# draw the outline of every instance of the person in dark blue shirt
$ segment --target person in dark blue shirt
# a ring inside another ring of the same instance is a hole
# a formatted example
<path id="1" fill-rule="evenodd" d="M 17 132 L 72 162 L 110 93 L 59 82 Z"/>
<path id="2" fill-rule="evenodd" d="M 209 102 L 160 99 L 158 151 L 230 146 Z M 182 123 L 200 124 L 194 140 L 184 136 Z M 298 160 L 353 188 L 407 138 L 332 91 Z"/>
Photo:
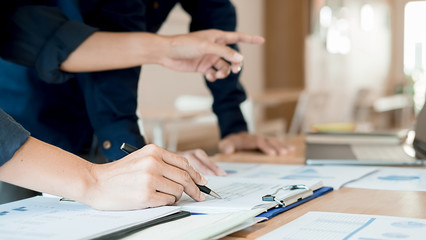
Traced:
<path id="1" fill-rule="evenodd" d="M 86 155 L 93 150 L 93 136 L 95 136 L 102 154 L 110 161 L 116 160 L 124 156 L 119 147 L 122 142 L 127 142 L 139 148 L 146 144 L 138 129 L 136 112 L 137 102 L 137 88 L 140 71 L 140 67 L 84 74 L 74 74 L 72 80 L 59 83 L 51 76 L 41 76 L 31 68 L 25 68 L 2 60 L 1 65 L 0 95 L 4 96 L 0 101 L 0 106 L 16 119 L 35 136 L 42 140 L 79 155 Z M 236 15 L 235 8 L 229 0 L 172 0 L 114 1 L 84 0 L 73 6 L 73 1 L 45 1 L 62 8 L 68 17 L 104 31 L 122 32 L 127 31 L 157 32 L 174 6 L 179 3 L 191 16 L 190 32 L 212 28 L 227 31 L 236 31 Z M 289 148 L 279 140 L 247 134 L 247 126 L 239 106 L 247 98 L 239 79 L 239 73 L 232 73 L 222 81 L 215 81 L 214 69 L 211 68 L 202 73 L 206 76 L 206 82 L 213 96 L 213 110 L 217 117 L 220 128 L 222 140 L 219 145 L 221 152 L 230 153 L 240 149 L 260 149 L 269 154 L 284 154 Z M 206 158 L 198 160 L 207 164 L 204 173 L 219 175 L 225 173 Z M 49 58 L 39 65 L 50 65 Z M 189 155 L 190 160 L 198 156 Z M 237 45 L 230 45 L 236 50 Z M 45 80 L 52 77 L 53 81 Z"/>
<path id="2" fill-rule="evenodd" d="M 227 33 L 219 31 L 204 31 L 191 34 L 165 37 L 146 33 L 119 33 L 103 32 L 77 21 L 69 21 L 58 9 L 40 5 L 25 5 L 0 9 L 0 29 L 5 35 L 0 41 L 0 56 L 7 60 L 33 68 L 38 75 L 51 81 L 72 81 L 73 72 L 97 71 L 133 67 L 145 63 L 158 64 L 183 71 L 204 72 L 201 66 L 205 58 L 210 58 L 212 54 L 231 62 L 233 69 L 238 69 L 242 63 L 242 56 L 237 52 L 216 42 L 233 43 L 237 42 L 260 43 L 264 40 L 258 37 L 237 33 Z M 94 164 L 64 150 L 41 141 L 33 136 L 0 108 L 0 180 L 35 190 L 66 197 L 89 205 L 95 208 L 109 210 L 136 209 L 171 204 L 178 200 L 184 191 L 198 202 L 205 198 L 195 184 L 206 185 L 206 179 L 190 166 L 187 159 L 153 145 L 148 145 L 118 161 L 104 164 Z M 206 63 L 206 68 L 214 65 L 218 62 Z M 13 4 L 20 1 L 13 1 L 8 4 Z M 67 127 L 67 122 L 63 122 L 63 126 Z"/>

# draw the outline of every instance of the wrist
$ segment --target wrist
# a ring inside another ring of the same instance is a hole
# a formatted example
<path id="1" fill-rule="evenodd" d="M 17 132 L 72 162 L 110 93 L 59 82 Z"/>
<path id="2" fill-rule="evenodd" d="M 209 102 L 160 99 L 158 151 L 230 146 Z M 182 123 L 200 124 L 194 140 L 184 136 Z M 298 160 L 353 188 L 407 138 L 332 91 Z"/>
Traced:
<path id="1" fill-rule="evenodd" d="M 100 191 L 99 182 L 99 176 L 100 168 L 102 168 L 102 164 L 95 164 L 88 162 L 84 167 L 82 173 L 80 191 L 76 191 L 76 196 L 70 198 L 77 201 L 88 205 L 92 207 L 96 207 L 96 197 Z"/>
<path id="2" fill-rule="evenodd" d="M 130 43 L 135 46 L 128 49 L 136 49 L 135 53 L 137 54 L 138 61 L 140 65 L 147 64 L 155 64 L 164 65 L 165 57 L 169 49 L 170 41 L 167 37 L 149 33 L 139 33 L 135 35 L 134 42 Z"/>

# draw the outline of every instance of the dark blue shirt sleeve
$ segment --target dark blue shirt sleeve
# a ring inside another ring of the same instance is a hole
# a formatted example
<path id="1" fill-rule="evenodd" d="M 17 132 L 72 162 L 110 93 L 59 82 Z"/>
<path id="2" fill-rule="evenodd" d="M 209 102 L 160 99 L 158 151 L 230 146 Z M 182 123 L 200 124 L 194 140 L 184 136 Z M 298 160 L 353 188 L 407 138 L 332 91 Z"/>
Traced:
<path id="1" fill-rule="evenodd" d="M 227 78 L 217 80 L 214 82 L 208 82 L 206 79 L 206 83 L 213 96 L 213 111 L 217 116 L 222 138 L 232 133 L 236 133 L 244 131 L 248 131 L 247 124 L 241 111 L 240 104 L 246 100 L 246 94 L 244 89 L 239 80 L 240 74 L 231 74 Z M 180 0 L 182 6 L 191 16 L 190 31 L 196 31 L 208 29 L 218 29 L 226 31 L 236 31 L 236 10 L 232 3 L 228 0 Z M 229 46 L 237 50 L 239 49 L 236 44 Z"/>
<path id="2" fill-rule="evenodd" d="M 26 5 L 15 8 L 3 18 L 5 21 L 2 27 L 7 34 L 2 42 L 0 50 L 2 58 L 29 67 L 35 67 L 41 79 L 50 83 L 62 83 L 74 75 L 60 70 L 60 65 L 69 55 L 73 51 L 97 29 L 77 21 L 71 21 L 58 9 L 54 7 L 38 5 Z"/>
<path id="3" fill-rule="evenodd" d="M 0 108 L 0 167 L 5 163 L 12 158 L 16 151 L 26 142 L 30 135 L 30 133 L 26 130 L 19 124 L 15 121 Z"/>

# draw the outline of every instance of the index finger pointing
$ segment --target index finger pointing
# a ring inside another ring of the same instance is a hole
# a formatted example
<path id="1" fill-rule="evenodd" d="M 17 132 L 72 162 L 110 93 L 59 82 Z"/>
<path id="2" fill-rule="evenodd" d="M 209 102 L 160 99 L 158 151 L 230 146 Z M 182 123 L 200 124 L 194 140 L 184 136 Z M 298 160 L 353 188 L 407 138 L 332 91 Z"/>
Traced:
<path id="1" fill-rule="evenodd" d="M 265 40 L 264 39 L 263 37 L 259 36 L 253 35 L 237 32 L 225 32 L 218 38 L 217 38 L 215 42 L 223 44 L 232 44 L 242 42 L 240 43 L 259 44 L 263 44 Z"/>

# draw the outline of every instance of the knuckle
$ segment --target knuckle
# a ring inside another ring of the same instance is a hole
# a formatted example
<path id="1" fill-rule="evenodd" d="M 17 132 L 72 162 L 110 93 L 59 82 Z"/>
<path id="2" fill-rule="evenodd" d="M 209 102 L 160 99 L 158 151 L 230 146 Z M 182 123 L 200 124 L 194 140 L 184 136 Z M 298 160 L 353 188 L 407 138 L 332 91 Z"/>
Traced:
<path id="1" fill-rule="evenodd" d="M 182 168 L 187 171 L 188 170 L 192 167 L 191 166 L 187 158 L 182 158 Z"/>
<path id="2" fill-rule="evenodd" d="M 204 40 L 203 42 L 202 40 L 199 46 L 202 53 L 204 53 L 208 52 L 209 49 L 211 45 L 210 42 Z"/>
<path id="3" fill-rule="evenodd" d="M 146 165 L 149 166 L 155 166 L 159 163 L 158 162 L 157 158 L 153 155 L 149 155 L 143 160 Z"/>
<path id="4" fill-rule="evenodd" d="M 145 146 L 144 145 L 144 149 L 145 149 L 149 152 L 153 152 L 157 151 L 160 147 L 156 146 L 158 145 L 153 144 L 149 144 Z"/>
<path id="5" fill-rule="evenodd" d="M 180 185 L 178 185 L 176 189 L 177 191 L 177 195 L 182 195 L 182 194 L 184 191 L 184 186 Z"/>
<path id="6" fill-rule="evenodd" d="M 183 180 L 185 184 L 186 185 L 190 184 L 192 182 L 192 178 L 191 177 L 187 172 L 183 172 L 182 177 Z"/>
<path id="7" fill-rule="evenodd" d="M 143 189 L 148 191 L 151 192 L 153 186 L 155 181 L 155 176 L 149 173 L 147 174 L 142 175 L 142 179 L 140 185 L 142 188 Z"/>

